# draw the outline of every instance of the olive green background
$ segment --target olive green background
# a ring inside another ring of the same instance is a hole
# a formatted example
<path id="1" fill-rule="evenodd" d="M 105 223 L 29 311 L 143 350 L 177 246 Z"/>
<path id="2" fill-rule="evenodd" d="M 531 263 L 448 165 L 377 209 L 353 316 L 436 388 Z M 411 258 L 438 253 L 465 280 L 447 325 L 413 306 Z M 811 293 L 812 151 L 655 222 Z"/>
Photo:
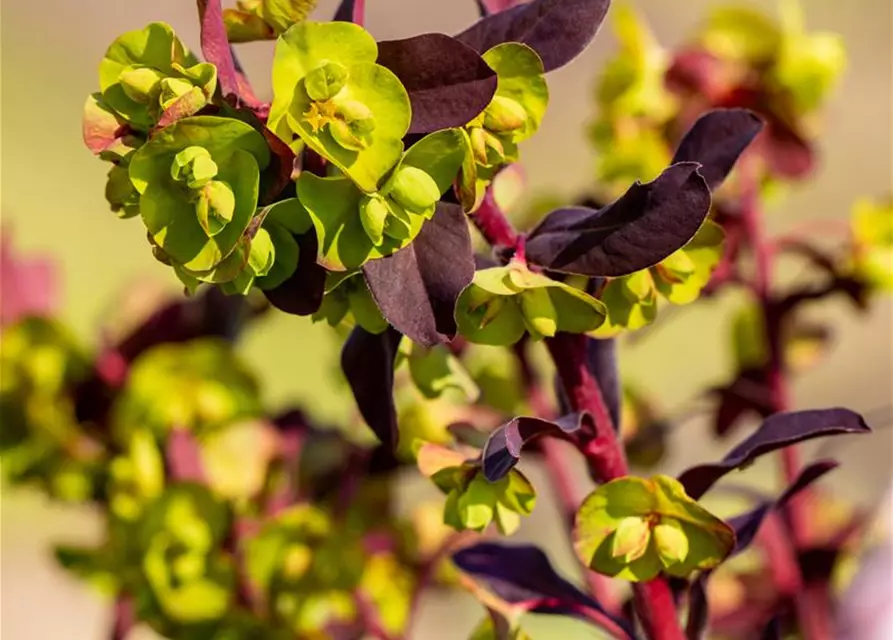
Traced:
<path id="1" fill-rule="evenodd" d="M 65 316 L 85 342 L 97 339 L 95 330 L 124 286 L 146 279 L 177 289 L 173 275 L 150 257 L 138 220 L 118 221 L 109 211 L 102 194 L 107 166 L 92 157 L 80 140 L 82 102 L 98 83 L 96 69 L 106 47 L 118 34 L 156 20 L 169 22 L 190 47 L 199 48 L 194 3 L 184 0 L 4 0 L 0 6 L 2 57 L 2 221 L 22 250 L 49 253 L 58 260 L 63 280 Z M 890 192 L 893 169 L 891 106 L 893 99 L 893 11 L 889 0 L 803 0 L 810 28 L 836 31 L 846 37 L 850 66 L 824 117 L 820 168 L 814 178 L 767 211 L 767 225 L 774 232 L 808 228 L 818 219 L 845 219 L 854 198 Z M 33 494 L 5 489 L 2 496 L 2 554 L 0 558 L 0 635 L 10 640 L 103 639 L 109 613 L 105 602 L 54 568 L 47 551 L 52 540 L 89 541 L 100 529 L 96 513 L 50 506 Z M 812 316 L 836 326 L 834 346 L 821 367 L 797 379 L 794 392 L 798 407 L 845 405 L 869 414 L 878 433 L 859 442 L 840 440 L 825 448 L 846 463 L 827 482 L 861 500 L 878 499 L 888 484 L 890 460 L 889 422 L 893 360 L 891 304 L 880 300 L 869 316 L 857 316 L 839 301 L 812 310 Z M 739 299 L 732 295 L 675 313 L 647 338 L 625 346 L 622 373 L 658 396 L 669 410 L 681 409 L 703 385 L 721 382 L 729 364 L 726 316 Z M 592 159 L 582 131 L 591 113 L 590 95 L 595 73 L 615 45 L 608 26 L 577 61 L 549 76 L 552 105 L 538 134 L 522 150 L 531 190 L 556 189 L 570 196 L 590 183 Z M 351 408 L 351 397 L 320 385 L 319 368 L 335 366 L 338 345 L 330 330 L 279 313 L 253 328 L 241 350 L 266 383 L 269 403 L 303 402 L 323 416 L 342 415 Z M 381 41 L 430 31 L 457 32 L 475 18 L 473 0 L 367 0 L 368 28 Z M 481 611 L 465 596 L 426 599 L 423 616 L 412 638 L 464 638 Z M 670 46 L 681 41 L 713 3 L 706 0 L 637 0 L 659 39 Z M 575 567 L 540 472 L 532 469 L 543 500 L 516 538 L 544 543 L 555 561 L 570 575 Z M 679 429 L 666 470 L 676 472 L 693 459 L 722 452 L 728 445 L 711 445 L 700 422 L 694 419 Z M 241 46 L 240 55 L 261 96 L 269 91 L 270 44 Z M 749 477 L 767 485 L 774 482 L 773 460 L 749 470 Z M 781 264 L 780 278 L 804 278 L 800 264 Z M 566 637 L 597 637 L 583 625 L 567 624 Z M 552 638 L 556 628 L 533 625 L 535 638 Z M 335 2 L 322 2 L 317 14 L 322 20 L 331 15 Z M 407 499 L 425 490 L 407 479 Z M 773 0 L 749 3 L 772 10 Z"/>

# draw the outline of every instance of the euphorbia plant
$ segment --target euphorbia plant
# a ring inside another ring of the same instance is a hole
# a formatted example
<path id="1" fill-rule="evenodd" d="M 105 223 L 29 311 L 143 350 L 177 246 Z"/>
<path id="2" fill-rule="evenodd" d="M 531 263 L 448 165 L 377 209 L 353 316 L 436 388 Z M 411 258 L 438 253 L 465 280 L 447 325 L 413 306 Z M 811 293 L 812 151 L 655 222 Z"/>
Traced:
<path id="1" fill-rule="evenodd" d="M 708 622 L 707 587 L 758 537 L 777 569 L 770 605 L 728 621 L 713 615 L 714 628 L 739 638 L 791 629 L 812 640 L 831 637 L 826 617 L 830 572 L 811 574 L 808 487 L 836 465 L 826 460 L 802 465 L 793 446 L 805 439 L 869 431 L 859 414 L 839 408 L 793 411 L 784 392 L 795 347 L 820 340 L 795 315 L 803 304 L 841 291 L 863 306 L 874 290 L 889 284 L 889 207 L 864 203 L 857 210 L 853 238 L 839 253 L 824 253 L 806 238 L 770 240 L 761 232 L 759 202 L 770 189 L 805 174 L 813 155 L 804 123 L 821 105 L 842 63 L 834 38 L 807 34 L 789 2 L 780 28 L 749 13 L 719 12 L 686 50 L 674 57 L 660 48 L 626 6 L 613 9 L 623 50 L 600 76 L 593 139 L 598 155 L 596 188 L 578 202 L 546 211 L 522 234 L 505 214 L 505 183 L 547 109 L 547 74 L 573 60 L 590 43 L 608 12 L 609 0 L 478 1 L 482 19 L 454 37 L 434 33 L 380 43 L 363 27 L 364 3 L 344 1 L 332 22 L 308 21 L 313 1 L 257 0 L 223 11 L 218 0 L 198 0 L 203 63 L 162 22 L 124 34 L 111 45 L 101 65 L 100 90 L 85 105 L 84 137 L 91 151 L 112 164 L 105 193 L 121 218 L 140 218 L 153 257 L 171 268 L 191 298 L 173 303 L 91 357 L 43 313 L 4 329 L 4 424 L 15 418 L 16 437 L 4 440 L 17 480 L 35 479 L 58 498 L 95 501 L 107 510 L 106 542 L 96 549 L 59 548 L 58 557 L 69 569 L 109 588 L 116 597 L 115 639 L 141 621 L 170 637 L 405 637 L 421 593 L 432 582 L 468 588 L 488 611 L 473 638 L 523 638 L 523 612 L 574 616 L 617 638 L 700 638 Z M 650 400 L 618 377 L 614 340 L 658 319 L 663 299 L 681 306 L 729 285 L 745 287 L 753 303 L 735 321 L 739 370 L 732 383 L 716 390 L 718 435 L 750 412 L 764 420 L 726 456 L 678 474 L 633 475 L 629 461 L 651 464 L 660 456 L 665 427 Z M 253 379 L 229 346 L 244 322 L 269 306 L 325 322 L 346 335 L 340 367 L 376 444 L 354 423 L 339 432 L 320 428 L 298 411 L 268 416 Z M 555 573 L 542 550 L 482 538 L 512 535 L 536 506 L 536 490 L 518 464 L 530 454 L 544 456 L 588 587 L 583 591 Z M 725 475 L 781 449 L 787 485 L 778 497 L 758 496 L 752 510 L 723 519 L 700 499 Z M 257 99 L 237 62 L 231 42 L 276 39 L 270 104 Z M 409 518 L 396 516 L 392 493 L 398 469 L 413 465 L 443 493 L 443 500 Z M 782 250 L 802 253 L 827 279 L 821 286 L 783 292 L 772 285 L 771 257 Z M 568 479 L 565 453 L 581 455 L 597 487 L 582 500 Z M 838 553 L 862 527 L 842 527 L 829 552 Z M 630 607 L 619 602 L 617 583 L 630 585 Z M 476 227 L 486 244 L 474 245 L 469 228 Z M 750 271 L 741 258 L 750 251 L 757 260 Z M 545 376 L 555 373 L 555 402 Z"/>

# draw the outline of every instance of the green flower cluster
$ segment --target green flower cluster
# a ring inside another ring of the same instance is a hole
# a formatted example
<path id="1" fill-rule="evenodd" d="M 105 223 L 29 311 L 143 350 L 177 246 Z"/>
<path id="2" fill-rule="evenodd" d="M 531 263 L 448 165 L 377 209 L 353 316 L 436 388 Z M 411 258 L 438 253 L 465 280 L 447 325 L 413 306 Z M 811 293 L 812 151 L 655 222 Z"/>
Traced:
<path id="1" fill-rule="evenodd" d="M 857 276 L 879 291 L 893 291 L 893 198 L 886 201 L 874 201 L 863 198 L 854 205 L 852 215 L 853 253 L 852 268 Z"/>
<path id="2" fill-rule="evenodd" d="M 457 531 L 471 530 L 482 532 L 493 522 L 502 535 L 512 535 L 521 524 L 521 517 L 532 513 L 536 500 L 536 492 L 529 480 L 518 469 L 513 469 L 497 482 L 490 482 L 484 476 L 478 463 L 469 459 L 461 452 L 428 442 L 420 447 L 417 454 L 417 463 L 422 473 L 427 477 L 447 496 L 443 509 L 443 522 Z"/>
<path id="3" fill-rule="evenodd" d="M 513 262 L 505 267 L 495 267 L 477 271 L 473 283 L 462 292 L 457 303 L 456 318 L 461 334 L 477 344 L 502 345 L 514 344 L 526 333 L 538 340 L 553 336 L 559 331 L 582 333 L 596 330 L 605 320 L 607 310 L 602 302 L 571 286 L 530 270 L 523 263 Z"/>
<path id="4" fill-rule="evenodd" d="M 466 152 L 459 177 L 459 196 L 466 211 L 473 211 L 480 203 L 485 191 L 500 169 L 518 160 L 518 144 L 532 136 L 537 130 L 545 113 L 548 102 L 548 87 L 545 80 L 542 61 L 534 50 L 520 43 L 504 43 L 485 52 L 482 57 L 497 74 L 497 91 L 486 109 L 463 128 Z"/>
<path id="5" fill-rule="evenodd" d="M 585 499 L 577 513 L 575 531 L 575 548 L 579 557 L 588 567 L 603 574 L 632 581 L 648 581 L 663 572 L 686 579 L 693 571 L 708 569 L 718 565 L 732 550 L 735 540 L 734 532 L 729 525 L 713 515 L 688 496 L 679 482 L 667 476 L 659 475 L 649 480 L 631 476 L 617 479 L 601 485 Z"/>
<path id="6" fill-rule="evenodd" d="M 88 499 L 95 494 L 104 454 L 77 423 L 70 388 L 86 377 L 88 370 L 86 355 L 65 328 L 52 320 L 34 317 L 24 319 L 3 329 L 0 350 L 0 446 L 5 470 L 12 482 L 33 483 L 42 487 L 49 495 L 62 500 L 78 501 Z"/>

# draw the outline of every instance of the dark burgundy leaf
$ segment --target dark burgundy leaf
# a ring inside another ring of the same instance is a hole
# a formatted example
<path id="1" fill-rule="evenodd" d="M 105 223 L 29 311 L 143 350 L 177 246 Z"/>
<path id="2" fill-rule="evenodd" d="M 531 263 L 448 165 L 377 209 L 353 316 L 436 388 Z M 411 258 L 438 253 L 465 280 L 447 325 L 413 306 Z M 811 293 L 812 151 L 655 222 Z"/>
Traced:
<path id="1" fill-rule="evenodd" d="M 526 611 L 536 613 L 566 615 L 579 615 L 580 608 L 587 608 L 599 612 L 629 638 L 636 638 L 633 630 L 626 621 L 610 616 L 595 599 L 585 594 L 556 573 L 545 553 L 534 545 L 507 546 L 497 543 L 481 542 L 461 549 L 453 554 L 453 561 L 459 568 L 487 586 L 489 590 L 505 602 L 516 605 Z"/>
<path id="2" fill-rule="evenodd" d="M 564 66 L 580 54 L 594 38 L 608 10 L 610 0 L 534 0 L 529 3 L 488 15 L 456 37 L 482 53 L 499 44 L 506 42 L 520 42 L 533 48 L 542 59 L 546 72 Z"/>
<path id="3" fill-rule="evenodd" d="M 481 455 L 483 472 L 489 482 L 495 482 L 506 476 L 519 460 L 522 449 L 530 440 L 545 435 L 567 438 L 580 429 L 582 417 L 580 414 L 570 414 L 553 421 L 532 417 L 517 417 L 495 429 L 488 438 Z"/>
<path id="4" fill-rule="evenodd" d="M 773 413 L 773 407 L 771 395 L 766 379 L 765 371 L 757 369 L 741 371 L 732 383 L 726 386 L 711 390 L 719 399 L 714 417 L 713 432 L 719 436 L 724 436 L 731 432 L 741 420 L 751 414 L 765 418 Z"/>
<path id="5" fill-rule="evenodd" d="M 398 436 L 396 411 L 393 397 L 394 363 L 402 335 L 391 327 L 381 334 L 372 334 L 356 325 L 344 345 L 341 356 L 341 367 L 352 390 L 362 417 L 384 445 L 392 450 L 396 448 Z"/>
<path id="6" fill-rule="evenodd" d="M 496 74 L 473 48 L 445 34 L 429 33 L 405 39 L 378 43 L 378 64 L 390 69 L 400 80 L 409 94 L 412 110 L 412 119 L 408 133 L 427 133 L 447 128 L 463 126 L 484 110 L 495 94 L 497 83 Z"/>
<path id="7" fill-rule="evenodd" d="M 265 206 L 284 199 L 284 191 L 288 188 L 294 189 L 294 183 L 291 178 L 294 171 L 296 158 L 290 147 L 264 126 L 262 131 L 271 151 L 271 162 L 262 173 L 259 200 L 259 206 Z"/>
<path id="8" fill-rule="evenodd" d="M 760 637 L 761 640 L 782 640 L 784 636 L 782 630 L 782 620 L 781 616 L 774 616 L 768 623 L 763 630 Z"/>
<path id="9" fill-rule="evenodd" d="M 839 465 L 836 461 L 822 460 L 813 463 L 804 468 L 798 476 L 775 501 L 765 501 L 746 513 L 729 519 L 728 523 L 735 531 L 737 541 L 731 555 L 737 555 L 746 549 L 753 541 L 767 515 L 774 510 L 781 508 L 798 493 Z M 709 606 L 707 601 L 706 586 L 712 570 L 702 572 L 693 582 L 689 592 L 689 613 L 686 628 L 686 635 L 689 640 L 700 640 L 707 626 Z"/>
<path id="10" fill-rule="evenodd" d="M 742 153 L 762 129 L 763 123 L 754 113 L 745 109 L 715 109 L 701 116 L 692 126 L 680 142 L 672 163 L 694 161 L 701 165 L 699 172 L 704 178 L 711 190 L 716 189 L 725 179 Z"/>
<path id="11" fill-rule="evenodd" d="M 273 306 L 280 310 L 293 315 L 306 316 L 315 313 L 321 306 L 325 290 L 326 270 L 316 262 L 317 250 L 317 237 L 315 233 L 309 233 L 299 237 L 295 236 L 299 246 L 298 264 L 294 273 L 286 280 L 276 288 L 264 291 L 265 296 Z"/>
<path id="12" fill-rule="evenodd" d="M 474 273 L 474 258 L 466 216 L 458 205 L 439 203 L 432 219 L 425 223 L 415 241 L 407 247 L 388 257 L 369 261 L 363 267 L 363 272 L 372 295 L 383 315 L 390 324 L 419 344 L 430 346 L 451 340 L 457 333 L 454 315 L 456 301 L 462 290 L 472 281 Z"/>
<path id="13" fill-rule="evenodd" d="M 190 481 L 201 483 L 205 480 L 204 470 L 202 465 L 200 448 L 193 434 L 188 430 L 181 428 L 173 428 L 169 434 L 166 445 L 165 456 L 168 476 L 176 482 L 186 482 Z"/>
<path id="14" fill-rule="evenodd" d="M 240 81 L 230 44 L 227 38 L 220 0 L 197 0 L 201 29 L 201 48 L 206 61 L 216 65 L 218 82 L 225 99 L 231 96 L 239 97 L 240 93 L 239 89 Z"/>
<path id="15" fill-rule="evenodd" d="M 612 338 L 607 339 L 589 338 L 586 343 L 586 361 L 588 367 L 598 383 L 614 425 L 615 429 L 619 430 L 620 426 L 621 394 L 618 373 L 618 365 L 616 353 L 616 341 Z"/>
<path id="16" fill-rule="evenodd" d="M 732 470 L 745 466 L 764 454 L 810 439 L 834 435 L 868 433 L 870 429 L 859 414 L 843 408 L 826 409 L 779 413 L 768 417 L 755 432 L 732 450 L 719 462 L 700 465 L 691 468 L 682 473 L 678 479 L 684 486 L 688 495 L 695 499 L 700 498 L 717 481 Z"/>
<path id="17" fill-rule="evenodd" d="M 636 183 L 618 200 L 599 210 L 575 207 L 553 211 L 529 235 L 526 246 L 527 259 L 554 271 L 600 277 L 618 277 L 653 266 L 686 244 L 694 236 L 709 212 L 711 201 L 710 191 L 704 179 L 698 172 L 698 163 L 687 162 L 672 165 L 653 181 L 645 184 Z"/>
<path id="18" fill-rule="evenodd" d="M 233 341 L 248 320 L 263 312 L 250 298 L 239 296 L 228 296 L 215 287 L 208 287 L 196 296 L 175 301 L 157 311 L 113 348 L 127 363 L 131 362 L 144 351 L 159 344 L 184 342 L 203 337 L 220 337 Z"/>
<path id="19" fill-rule="evenodd" d="M 342 0 L 333 18 L 333 21 L 352 22 L 360 25 L 364 25 L 364 10 L 365 0 Z"/>

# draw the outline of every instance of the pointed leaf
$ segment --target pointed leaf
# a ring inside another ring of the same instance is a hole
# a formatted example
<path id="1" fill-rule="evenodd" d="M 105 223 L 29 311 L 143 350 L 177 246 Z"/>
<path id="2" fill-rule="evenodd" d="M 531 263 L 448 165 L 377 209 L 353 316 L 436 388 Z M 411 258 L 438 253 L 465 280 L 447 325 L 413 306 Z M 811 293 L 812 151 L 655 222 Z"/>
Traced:
<path id="1" fill-rule="evenodd" d="M 843 408 L 827 409 L 780 413 L 771 416 L 749 437 L 737 446 L 720 461 L 716 463 L 699 465 L 688 469 L 679 476 L 679 480 L 685 487 L 687 493 L 695 499 L 701 498 L 718 480 L 731 471 L 746 465 L 762 455 L 809 439 L 833 435 L 868 433 L 870 429 L 859 414 Z"/>
<path id="2" fill-rule="evenodd" d="M 397 418 L 393 395 L 394 373 L 394 363 L 402 336 L 399 332 L 391 328 L 380 334 L 372 334 L 357 326 L 353 330 L 343 348 L 341 356 L 341 367 L 354 395 L 358 407 L 363 418 L 383 444 L 392 450 L 396 448 L 398 440 Z"/>
<path id="3" fill-rule="evenodd" d="M 523 447 L 534 438 L 543 435 L 559 437 L 566 439 L 580 429 L 583 418 L 582 414 L 570 414 L 555 421 L 551 421 L 533 417 L 517 417 L 495 429 L 486 442 L 481 455 L 484 476 L 491 482 L 495 482 L 506 476 L 515 466 L 519 460 Z"/>
<path id="4" fill-rule="evenodd" d="M 363 272 L 372 295 L 382 313 L 389 323 L 416 342 L 428 346 L 451 340 L 457 334 L 454 313 L 457 297 L 472 280 L 474 273 L 474 262 L 468 225 L 464 214 L 458 205 L 439 203 L 432 219 L 425 224 L 412 244 L 388 257 L 367 262 L 363 267 Z"/>
<path id="5" fill-rule="evenodd" d="M 636 183 L 618 200 L 597 211 L 581 207 L 554 210 L 529 235 L 526 247 L 528 260 L 554 271 L 597 277 L 601 276 L 618 277 L 653 266 L 679 249 L 694 237 L 709 212 L 711 201 L 710 192 L 695 163 L 688 162 L 672 165 L 653 181 L 645 184 Z"/>
<path id="6" fill-rule="evenodd" d="M 634 638 L 635 634 L 627 623 L 606 613 L 598 601 L 583 593 L 573 585 L 556 573 L 545 553 L 534 545 L 509 546 L 490 542 L 481 542 L 464 548 L 453 554 L 453 562 L 464 572 L 486 585 L 487 589 L 502 600 L 527 612 L 535 613 L 579 616 L 580 607 L 595 610 L 616 626 L 622 637 Z"/>
<path id="7" fill-rule="evenodd" d="M 672 163 L 695 161 L 701 165 L 699 171 L 706 181 L 711 190 L 715 190 L 725 179 L 732 169 L 738 158 L 764 127 L 762 121 L 752 112 L 745 109 L 715 109 L 701 116 L 689 129 L 679 144 Z"/>
<path id="8" fill-rule="evenodd" d="M 507 42 L 517 42 L 528 45 L 536 51 L 542 59 L 547 72 L 563 66 L 579 55 L 589 44 L 596 34 L 608 10 L 610 0 L 535 0 L 485 17 L 456 37 L 482 54 L 494 46 Z"/>
<path id="9" fill-rule="evenodd" d="M 379 42 L 377 63 L 391 70 L 400 80 L 409 94 L 412 110 L 412 117 L 409 133 L 425 133 L 465 125 L 487 107 L 495 92 L 497 83 L 496 74 L 474 49 L 456 39 L 443 34 L 431 33 L 400 40 Z"/>

